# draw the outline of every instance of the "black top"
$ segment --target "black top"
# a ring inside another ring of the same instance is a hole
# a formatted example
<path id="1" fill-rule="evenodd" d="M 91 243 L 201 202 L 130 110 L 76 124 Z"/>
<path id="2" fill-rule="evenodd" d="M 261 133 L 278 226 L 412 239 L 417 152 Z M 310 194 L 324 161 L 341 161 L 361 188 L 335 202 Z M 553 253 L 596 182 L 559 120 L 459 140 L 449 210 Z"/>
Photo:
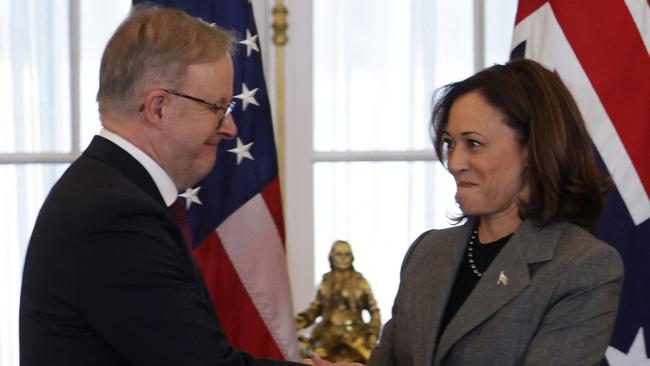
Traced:
<path id="1" fill-rule="evenodd" d="M 445 310 L 439 330 L 438 339 L 454 316 L 480 279 L 472 270 L 469 263 L 466 249 L 460 264 L 458 270 Z M 493 242 L 482 244 L 477 237 L 473 246 L 474 264 L 481 273 L 485 272 L 491 263 L 512 235 L 510 234 L 505 237 L 499 239 Z"/>

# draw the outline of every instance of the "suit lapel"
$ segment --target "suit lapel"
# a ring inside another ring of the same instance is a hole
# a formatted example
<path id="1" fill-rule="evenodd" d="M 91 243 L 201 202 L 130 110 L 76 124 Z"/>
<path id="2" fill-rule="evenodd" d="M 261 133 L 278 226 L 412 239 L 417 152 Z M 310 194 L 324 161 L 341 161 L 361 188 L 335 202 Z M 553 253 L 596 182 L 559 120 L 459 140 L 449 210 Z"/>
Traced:
<path id="1" fill-rule="evenodd" d="M 162 207 L 166 207 L 164 200 L 159 191 L 152 178 L 146 170 L 138 161 L 117 145 L 105 138 L 100 136 L 95 136 L 88 147 L 84 152 L 83 155 L 102 161 L 115 169 L 119 170 L 123 175 L 142 189 L 146 194 L 159 203 Z"/>
<path id="2" fill-rule="evenodd" d="M 421 289 L 422 306 L 417 308 L 417 313 L 414 318 L 421 319 L 421 328 L 422 345 L 427 348 L 425 364 L 430 366 L 439 331 L 439 326 L 442 319 L 457 270 L 465 249 L 461 243 L 466 242 L 474 225 L 470 222 L 459 227 L 448 230 L 445 237 L 435 239 L 437 245 L 430 246 L 430 252 L 424 257 L 432 259 L 423 270 L 422 282 L 416 286 Z"/>
<path id="3" fill-rule="evenodd" d="M 159 204 L 161 211 L 168 219 L 169 226 L 174 232 L 175 238 L 181 251 L 185 253 L 186 264 L 192 269 L 194 276 L 200 280 L 206 297 L 210 300 L 206 287 L 199 269 L 186 242 L 185 237 L 178 223 L 166 205 L 162 196 L 153 179 L 144 167 L 134 158 L 119 146 L 104 137 L 97 135 L 93 139 L 88 147 L 83 153 L 83 155 L 102 162 L 121 172 L 124 177 L 128 179 L 136 185 L 148 196 L 154 200 Z"/>
<path id="4" fill-rule="evenodd" d="M 514 298 L 530 284 L 529 264 L 547 261 L 552 258 L 560 233 L 556 224 L 544 229 L 536 228 L 530 220 L 525 220 L 517 231 L 496 257 L 449 324 L 442 335 L 435 354 L 434 365 L 438 365 L 445 355 L 458 340 L 487 319 Z M 501 273 L 507 277 L 507 284 L 499 281 Z"/>

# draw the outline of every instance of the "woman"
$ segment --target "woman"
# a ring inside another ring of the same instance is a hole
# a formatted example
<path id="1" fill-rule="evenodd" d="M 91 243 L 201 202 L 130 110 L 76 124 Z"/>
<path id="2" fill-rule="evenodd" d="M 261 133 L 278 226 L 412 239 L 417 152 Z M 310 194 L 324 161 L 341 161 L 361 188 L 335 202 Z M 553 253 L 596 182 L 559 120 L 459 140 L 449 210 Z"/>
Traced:
<path id="1" fill-rule="evenodd" d="M 384 327 L 379 344 L 372 355 L 368 365 L 592 365 L 600 363 L 613 331 L 623 277 L 622 261 L 616 251 L 590 234 L 602 212 L 605 183 L 598 173 L 583 120 L 572 97 L 557 75 L 532 61 L 523 59 L 488 68 L 465 80 L 445 86 L 438 94 L 432 117 L 435 151 L 457 182 L 456 198 L 463 215 L 456 221 L 466 221 L 463 225 L 448 229 L 427 231 L 417 239 L 405 257 L 401 273 L 401 284 L 393 308 L 392 318 Z"/>

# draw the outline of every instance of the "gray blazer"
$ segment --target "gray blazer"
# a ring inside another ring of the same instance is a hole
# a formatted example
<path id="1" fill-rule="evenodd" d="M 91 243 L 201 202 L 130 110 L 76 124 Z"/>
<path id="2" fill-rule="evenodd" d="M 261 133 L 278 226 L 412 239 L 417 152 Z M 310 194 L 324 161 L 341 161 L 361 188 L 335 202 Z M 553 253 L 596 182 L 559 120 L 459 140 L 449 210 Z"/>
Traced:
<path id="1" fill-rule="evenodd" d="M 465 246 L 474 222 L 444 230 L 431 230 L 421 235 L 409 249 L 402 266 L 400 287 L 393 306 L 392 317 L 383 328 L 380 341 L 367 365 L 435 365 L 596 365 L 601 361 L 613 331 L 623 279 L 623 263 L 617 251 L 579 227 L 568 223 L 555 223 L 539 229 L 526 219 L 499 253 L 438 339 L 438 330 L 460 261 L 464 260 Z"/>

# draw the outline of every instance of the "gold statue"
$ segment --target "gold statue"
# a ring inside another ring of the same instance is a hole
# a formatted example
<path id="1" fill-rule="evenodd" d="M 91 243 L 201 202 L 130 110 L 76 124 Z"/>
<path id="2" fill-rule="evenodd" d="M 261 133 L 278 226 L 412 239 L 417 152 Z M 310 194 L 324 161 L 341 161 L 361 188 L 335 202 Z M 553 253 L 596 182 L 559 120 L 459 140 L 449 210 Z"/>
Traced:
<path id="1" fill-rule="evenodd" d="M 356 271 L 352 264 L 354 259 L 349 242 L 339 240 L 333 244 L 329 256 L 331 271 L 323 275 L 316 297 L 307 309 L 296 316 L 297 330 L 309 327 L 320 315 L 321 319 L 314 327 L 309 337 L 299 337 L 301 352 L 305 356 L 311 352 L 318 354 L 322 358 L 334 362 L 348 361 L 364 363 L 369 359 L 370 353 L 376 342 L 381 325 L 380 312 L 367 281 L 362 274 Z M 361 316 L 364 309 L 370 314 L 370 321 L 366 324 Z"/>

